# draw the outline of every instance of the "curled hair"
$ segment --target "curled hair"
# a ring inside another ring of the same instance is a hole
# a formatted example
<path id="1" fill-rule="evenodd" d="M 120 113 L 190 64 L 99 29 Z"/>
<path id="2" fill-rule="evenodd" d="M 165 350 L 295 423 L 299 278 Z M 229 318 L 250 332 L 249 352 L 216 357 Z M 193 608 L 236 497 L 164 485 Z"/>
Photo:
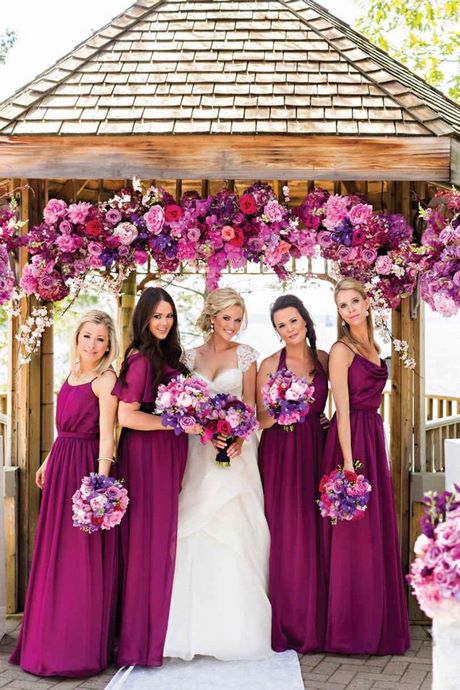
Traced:
<path id="1" fill-rule="evenodd" d="M 107 330 L 109 343 L 108 350 L 100 360 L 94 370 L 97 375 L 100 375 L 112 366 L 112 362 L 118 357 L 119 351 L 119 346 L 114 323 L 112 317 L 104 311 L 98 310 L 92 310 L 82 315 L 79 321 L 72 336 L 70 357 L 72 366 L 78 359 L 77 350 L 77 339 L 83 327 L 86 323 L 91 323 L 97 325 L 103 325 Z"/>
<path id="2" fill-rule="evenodd" d="M 339 292 L 343 290 L 354 290 L 359 293 L 364 300 L 367 300 L 369 297 L 362 283 L 353 278 L 344 278 L 337 283 L 334 289 L 334 298 L 338 310 L 337 297 Z M 355 345 L 362 344 L 353 337 L 348 324 L 343 319 L 337 310 L 337 341 L 345 338 Z M 376 351 L 380 354 L 380 346 L 375 342 L 371 307 L 369 304 L 368 311 L 368 315 L 366 319 L 367 332 L 370 344 L 375 347 Z"/>
<path id="3" fill-rule="evenodd" d="M 276 312 L 288 308 L 294 308 L 298 311 L 306 326 L 307 336 L 306 334 L 313 355 L 315 366 L 318 360 L 316 341 L 316 334 L 313 321 L 308 311 L 302 301 L 296 296 L 288 293 L 277 298 L 270 308 L 270 316 L 273 327 L 276 329 L 274 318 Z"/>
<path id="4" fill-rule="evenodd" d="M 181 362 L 182 350 L 178 328 L 178 321 L 176 308 L 173 299 L 162 287 L 149 287 L 143 291 L 133 312 L 130 331 L 130 342 L 125 352 L 120 372 L 120 379 L 123 385 L 126 385 L 126 377 L 129 355 L 134 351 L 143 354 L 150 363 L 152 374 L 152 391 L 155 399 L 159 383 L 165 382 L 165 370 L 168 366 L 184 374 L 190 373 L 186 366 Z M 173 324 L 166 338 L 162 340 L 157 338 L 151 333 L 149 325 L 156 308 L 162 300 L 170 304 L 173 315 Z"/>
<path id="5" fill-rule="evenodd" d="M 242 327 L 245 328 L 247 324 L 247 313 L 244 300 L 240 294 L 232 288 L 219 288 L 208 294 L 205 300 L 202 311 L 196 321 L 196 325 L 205 335 L 209 335 L 212 331 L 212 319 L 220 312 L 231 307 L 236 306 L 240 307 L 243 312 L 243 318 Z"/>

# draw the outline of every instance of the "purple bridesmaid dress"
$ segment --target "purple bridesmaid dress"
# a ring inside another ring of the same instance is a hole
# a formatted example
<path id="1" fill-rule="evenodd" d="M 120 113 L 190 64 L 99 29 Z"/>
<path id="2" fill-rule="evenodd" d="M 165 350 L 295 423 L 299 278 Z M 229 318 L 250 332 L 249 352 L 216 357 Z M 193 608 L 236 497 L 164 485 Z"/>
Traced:
<path id="1" fill-rule="evenodd" d="M 118 465 L 119 477 L 124 478 L 130 499 L 129 509 L 121 524 L 122 575 L 120 640 L 117 664 L 121 666 L 137 665 L 158 666 L 162 665 L 163 650 L 168 621 L 176 553 L 178 510 L 178 498 L 187 457 L 188 438 L 185 434 L 177 436 L 172 431 L 141 431 L 124 428 L 121 435 L 118 452 Z M 149 362 L 141 353 L 130 356 L 125 387 L 119 380 L 112 391 L 122 402 L 141 402 L 141 411 L 153 412 L 152 375 Z M 171 369 L 165 375 L 170 378 L 178 373 Z"/>
<path id="2" fill-rule="evenodd" d="M 329 580 L 329 593 L 326 644 L 327 651 L 351 654 L 373 654 L 378 655 L 403 654 L 409 646 L 408 617 L 405 591 L 403 581 L 390 466 L 387 457 L 383 423 L 378 411 L 387 376 L 386 363 L 377 365 L 356 352 L 348 372 L 351 435 L 353 458 L 363 462 L 362 473 L 368 478 L 372 486 L 368 509 L 363 519 L 357 522 L 340 522 L 333 527 L 328 519 L 323 519 L 325 561 Z M 323 458 L 322 473 L 328 473 L 343 462 L 338 436 L 336 418 L 334 414 L 329 431 Z"/>
<path id="3" fill-rule="evenodd" d="M 325 433 L 320 424 L 320 416 L 325 407 L 328 385 L 326 375 L 319 361 L 313 381 L 315 399 L 304 422 L 296 424 L 292 433 L 277 424 L 263 431 L 259 448 L 259 464 L 264 490 L 266 515 L 271 535 L 269 578 L 269 594 L 272 606 L 272 647 L 277 653 L 291 648 L 302 653 L 323 649 L 326 618 L 326 600 L 325 577 L 320 545 L 321 519 L 315 501 L 318 497 L 319 469 L 324 443 Z M 278 369 L 286 368 L 286 352 L 282 349 Z"/>
<path id="4" fill-rule="evenodd" d="M 82 477 L 97 470 L 97 460 L 99 452 L 99 402 L 92 389 L 91 382 L 72 387 L 66 380 L 58 394 L 56 424 L 58 433 L 48 460 L 22 626 L 16 648 L 10 658 L 10 662 L 21 666 L 24 670 L 40 676 L 58 675 L 72 677 L 90 676 L 100 672 L 107 666 L 108 645 L 111 640 L 116 582 L 116 530 L 87 534 L 72 525 L 72 495 L 80 487 Z"/>

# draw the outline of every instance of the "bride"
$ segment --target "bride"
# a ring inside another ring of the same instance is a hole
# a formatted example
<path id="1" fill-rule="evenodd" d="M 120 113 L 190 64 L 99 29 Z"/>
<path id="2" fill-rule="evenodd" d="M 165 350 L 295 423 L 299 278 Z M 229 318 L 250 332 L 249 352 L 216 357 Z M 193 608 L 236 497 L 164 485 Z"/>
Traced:
<path id="1" fill-rule="evenodd" d="M 271 610 L 267 592 L 269 533 L 264 514 L 262 488 L 257 463 L 257 438 L 254 434 L 244 442 L 238 437 L 227 451 L 231 459 L 231 468 L 221 468 L 215 463 L 216 449 L 210 442 L 202 446 L 198 437 L 190 437 L 187 463 L 179 503 L 179 519 L 176 563 L 170 612 L 164 655 L 189 660 L 197 654 L 212 656 L 222 660 L 259 659 L 271 654 Z M 231 288 L 221 288 L 209 294 L 197 324 L 206 337 L 204 345 L 186 352 L 185 363 L 192 372 L 205 380 L 212 394 L 225 392 L 236 395 L 254 407 L 256 378 L 256 352 L 249 346 L 232 342 L 246 319 L 245 305 L 241 296 Z"/>

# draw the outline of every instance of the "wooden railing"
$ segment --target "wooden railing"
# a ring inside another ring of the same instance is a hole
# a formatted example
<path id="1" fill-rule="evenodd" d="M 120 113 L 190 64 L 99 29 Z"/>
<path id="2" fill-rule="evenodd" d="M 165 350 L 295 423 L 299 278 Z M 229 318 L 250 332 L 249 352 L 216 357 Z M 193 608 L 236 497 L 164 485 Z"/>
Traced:
<path id="1" fill-rule="evenodd" d="M 451 415 L 453 416 L 432 420 L 427 422 L 425 427 L 426 431 L 425 441 L 426 447 L 426 454 L 425 452 L 426 461 L 425 472 L 443 472 L 445 468 L 444 465 L 444 440 L 451 438 L 460 438 L 460 415 Z"/>

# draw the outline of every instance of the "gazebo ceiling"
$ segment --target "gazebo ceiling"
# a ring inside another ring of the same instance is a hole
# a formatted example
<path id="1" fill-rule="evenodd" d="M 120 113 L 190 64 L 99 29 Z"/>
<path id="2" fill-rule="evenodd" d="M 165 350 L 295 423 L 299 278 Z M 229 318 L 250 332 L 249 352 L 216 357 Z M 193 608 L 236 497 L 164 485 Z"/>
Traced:
<path id="1" fill-rule="evenodd" d="M 241 135 L 264 137 L 328 139 L 336 157 L 343 141 L 383 138 L 390 177 L 399 178 L 398 168 L 414 167 L 423 178 L 454 179 L 452 171 L 455 140 L 460 133 L 460 108 L 312 0 L 140 0 L 0 106 L 0 153 L 7 154 L 0 174 L 11 174 L 15 159 L 19 165 L 23 149 L 38 135 L 43 135 L 42 158 L 55 161 L 56 150 L 76 134 L 87 159 L 88 147 L 108 146 L 117 140 L 114 151 L 127 145 L 119 142 L 127 135 L 139 135 L 138 148 L 151 149 L 151 135 L 162 135 L 165 140 L 159 147 L 171 148 L 170 135 L 207 135 L 212 149 L 211 134 L 230 139 L 227 148 Z M 419 157 L 415 166 L 399 158 L 393 171 L 389 159 L 390 141 L 405 140 L 406 155 L 413 156 L 423 139 L 424 156 L 433 154 L 438 160 L 425 168 Z M 313 159 L 300 165 L 302 172 L 331 167 L 331 161 L 317 160 Z M 364 174 L 383 175 L 377 146 L 375 165 L 360 167 Z M 72 174 L 89 175 L 93 170 L 74 166 Z M 43 176 L 43 169 L 32 167 L 30 174 Z M 115 172 L 113 165 L 100 173 L 106 176 Z M 158 165 L 154 155 L 145 166 Z M 171 173 L 175 165 L 166 164 L 165 172 Z M 359 169 L 343 173 L 354 178 Z M 60 144 L 51 145 L 55 135 L 59 135 Z M 77 145 L 65 144 L 67 153 Z M 61 167 L 54 174 L 69 174 Z M 223 154 L 219 146 L 214 156 Z"/>

